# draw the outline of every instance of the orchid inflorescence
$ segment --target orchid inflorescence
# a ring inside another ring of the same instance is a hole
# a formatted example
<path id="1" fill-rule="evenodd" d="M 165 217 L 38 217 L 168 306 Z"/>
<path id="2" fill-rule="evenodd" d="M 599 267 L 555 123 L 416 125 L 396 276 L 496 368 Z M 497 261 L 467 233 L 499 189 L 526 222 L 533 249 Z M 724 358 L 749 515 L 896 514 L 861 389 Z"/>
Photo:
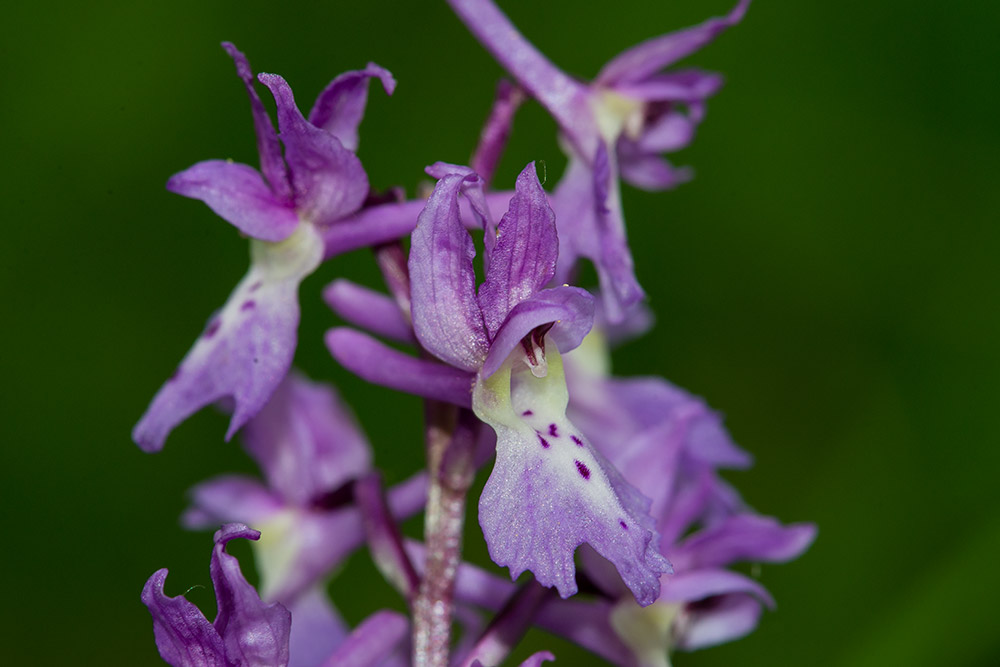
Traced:
<path id="1" fill-rule="evenodd" d="M 249 95 L 261 169 L 223 160 L 202 161 L 169 179 L 168 190 L 200 200 L 250 238 L 252 265 L 136 425 L 132 438 L 147 452 L 160 450 L 171 430 L 201 407 L 218 403 L 232 412 L 226 439 L 238 433 L 264 480 L 230 474 L 195 486 L 182 523 L 191 528 L 217 528 L 210 569 L 219 609 L 212 623 L 188 600 L 163 593 L 167 570 L 156 571 L 143 590 L 160 655 L 171 665 L 495 665 L 506 659 L 524 632 L 537 625 L 617 665 L 668 665 L 671 652 L 711 646 L 749 633 L 772 598 L 754 578 L 729 568 L 739 562 L 784 562 L 803 554 L 816 535 L 813 524 L 784 524 L 751 510 L 718 472 L 751 464 L 704 401 L 657 377 L 619 378 L 609 373 L 610 344 L 645 332 L 651 325 L 626 238 L 619 181 L 650 190 L 667 190 L 691 177 L 660 156 L 689 144 L 721 77 L 695 69 L 662 71 L 742 20 L 750 0 L 742 0 L 726 16 L 644 42 L 612 59 L 589 84 L 562 73 L 522 36 L 491 0 L 448 0 L 460 19 L 507 71 L 469 167 L 435 161 L 425 172 L 437 182 L 427 198 L 373 194 L 355 150 L 372 77 L 391 95 L 397 82 L 376 64 L 335 77 L 304 116 L 283 77 L 253 73 L 246 57 L 231 44 L 224 44 Z M 387 283 L 385 293 L 341 278 L 323 290 L 326 303 L 351 326 L 331 329 L 324 339 L 334 359 L 365 380 L 424 398 L 428 469 L 383 490 L 370 445 L 336 390 L 291 370 L 299 321 L 298 287 L 324 260 L 363 246 L 372 248 Z M 510 191 L 495 190 L 491 182 L 519 105 L 530 97 L 556 119 L 569 164 L 550 194 L 544 190 L 533 162 L 524 167 Z M 412 614 L 381 610 L 351 630 L 332 605 L 325 586 L 340 562 L 365 543 L 380 571 L 405 599 Z M 478 504 L 479 523 L 492 561 L 509 570 L 510 580 L 461 559 L 465 496 L 477 469 L 493 464 Z M 225 546 L 236 537 L 252 540 L 261 589 L 250 586 Z M 573 285 L 583 258 L 593 263 L 599 283 L 598 296 Z M 397 522 L 424 511 L 425 540 L 403 538 Z M 277 108 L 277 132 L 255 86 L 268 88 Z M 538 665 L 554 656 L 540 651 L 522 664 Z M 450 641 L 453 621 L 463 626 L 460 642 Z M 482 267 L 473 265 L 480 236 Z"/>

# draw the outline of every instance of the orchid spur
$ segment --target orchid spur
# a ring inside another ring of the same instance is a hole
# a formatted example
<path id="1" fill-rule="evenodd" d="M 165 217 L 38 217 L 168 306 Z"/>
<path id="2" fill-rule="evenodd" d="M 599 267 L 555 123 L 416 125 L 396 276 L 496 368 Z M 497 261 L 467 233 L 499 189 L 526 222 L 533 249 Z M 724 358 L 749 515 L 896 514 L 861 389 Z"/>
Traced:
<path id="1" fill-rule="evenodd" d="M 693 69 L 664 73 L 659 72 L 712 41 L 718 34 L 742 19 L 750 0 L 740 0 L 729 14 L 694 27 L 652 39 L 622 53 L 607 63 L 591 83 L 580 82 L 561 71 L 524 37 L 491 0 L 447 0 L 472 33 L 528 93 L 541 103 L 559 124 L 570 160 L 551 201 L 560 222 L 560 264 L 556 275 L 558 282 L 571 280 L 578 257 L 590 258 L 597 270 L 605 310 L 611 321 L 619 321 L 645 295 L 635 276 L 632 257 L 628 246 L 620 195 L 619 175 L 635 187 L 651 190 L 668 189 L 690 178 L 689 170 L 674 168 L 658 154 L 679 149 L 691 142 L 704 113 L 704 101 L 721 87 L 721 76 Z"/>

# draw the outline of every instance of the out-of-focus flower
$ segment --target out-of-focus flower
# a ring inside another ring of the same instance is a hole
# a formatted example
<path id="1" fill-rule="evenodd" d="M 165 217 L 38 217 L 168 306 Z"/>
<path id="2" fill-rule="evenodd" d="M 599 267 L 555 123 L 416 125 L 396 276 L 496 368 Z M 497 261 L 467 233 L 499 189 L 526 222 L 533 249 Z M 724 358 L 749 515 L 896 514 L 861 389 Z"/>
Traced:
<path id="1" fill-rule="evenodd" d="M 721 86 L 721 76 L 690 68 L 661 74 L 660 71 L 704 46 L 725 29 L 741 21 L 750 0 L 741 0 L 727 16 L 646 41 L 610 60 L 591 83 L 580 82 L 561 71 L 521 35 L 491 0 L 449 0 L 449 4 L 481 43 L 517 81 L 519 85 L 542 104 L 557 121 L 564 136 L 570 163 L 553 195 L 553 206 L 560 222 L 560 262 L 557 279 L 560 283 L 572 275 L 578 257 L 586 257 L 595 263 L 607 314 L 614 322 L 623 318 L 626 310 L 644 296 L 635 276 L 631 254 L 627 244 L 619 187 L 619 175 L 634 186 L 650 190 L 667 189 L 691 177 L 688 170 L 671 167 L 659 154 L 681 149 L 693 139 L 695 129 L 704 116 L 704 101 Z"/>
<path id="2" fill-rule="evenodd" d="M 279 603 L 265 604 L 241 573 L 237 559 L 225 552 L 226 543 L 235 538 L 258 540 L 260 533 L 242 524 L 234 523 L 223 526 L 215 535 L 210 570 L 219 612 L 211 624 L 197 607 L 181 596 L 172 598 L 165 595 L 163 588 L 168 571 L 162 568 L 150 577 L 142 591 L 142 600 L 152 614 L 156 644 L 162 658 L 173 667 L 282 667 L 288 664 L 291 614 Z"/>
<path id="3" fill-rule="evenodd" d="M 263 472 L 268 484 L 246 476 L 228 475 L 203 482 L 191 490 L 192 505 L 182 518 L 186 526 L 199 529 L 224 521 L 237 520 L 261 528 L 265 536 L 255 545 L 263 599 L 280 601 L 291 607 L 299 597 L 321 582 L 342 559 L 363 543 L 365 535 L 360 512 L 352 502 L 352 481 L 371 471 L 371 449 L 352 416 L 331 387 L 309 381 L 293 373 L 286 378 L 267 405 L 246 426 L 243 436 L 246 448 Z M 388 501 L 392 512 L 399 517 L 410 516 L 423 508 L 426 497 L 425 477 L 418 476 L 390 490 Z"/>
<path id="4" fill-rule="evenodd" d="M 497 434 L 496 463 L 480 499 L 480 521 L 493 561 L 510 568 L 513 578 L 529 569 L 543 586 L 555 586 L 564 598 L 576 592 L 574 552 L 584 542 L 613 563 L 639 602 L 646 605 L 657 598 L 660 574 L 670 568 L 659 552 L 646 500 L 616 472 L 566 417 L 567 393 L 560 354 L 577 346 L 591 327 L 594 301 L 586 291 L 567 286 L 544 289 L 554 275 L 558 246 L 554 217 L 531 163 L 519 176 L 509 209 L 495 229 L 482 201 L 481 180 L 469 169 L 437 164 L 431 171 L 441 177 L 413 232 L 409 262 L 413 324 L 416 337 L 427 351 L 459 372 L 452 389 L 440 390 L 454 373 L 430 362 L 411 359 L 351 330 L 332 330 L 326 340 L 338 361 L 367 379 L 399 388 L 468 405 L 468 388 L 473 386 L 471 404 L 478 417 L 491 425 Z M 479 212 L 485 229 L 485 280 L 476 292 L 473 241 L 459 219 L 459 194 L 466 192 L 472 209 Z"/>
<path id="5" fill-rule="evenodd" d="M 358 142 L 357 128 L 365 108 L 368 78 L 378 77 L 389 94 L 396 84 L 387 71 L 371 63 L 365 70 L 345 73 L 334 79 L 320 95 L 306 121 L 296 105 L 290 87 L 279 75 L 261 74 L 258 78 L 274 95 L 280 132 L 278 136 L 254 87 L 254 78 L 246 57 L 231 44 L 224 43 L 249 94 L 262 170 L 227 160 L 208 160 L 175 175 L 167 183 L 168 190 L 204 201 L 214 212 L 251 238 L 251 267 L 220 311 L 213 315 L 197 342 L 154 398 L 133 432 L 133 440 L 146 451 L 159 451 L 171 429 L 199 409 L 220 399 L 232 400 L 233 412 L 227 434 L 227 440 L 262 408 L 290 367 L 295 348 L 299 313 L 297 293 L 300 282 L 315 270 L 325 256 L 338 251 L 324 246 L 324 232 L 360 209 L 370 191 L 367 176 L 354 152 Z"/>

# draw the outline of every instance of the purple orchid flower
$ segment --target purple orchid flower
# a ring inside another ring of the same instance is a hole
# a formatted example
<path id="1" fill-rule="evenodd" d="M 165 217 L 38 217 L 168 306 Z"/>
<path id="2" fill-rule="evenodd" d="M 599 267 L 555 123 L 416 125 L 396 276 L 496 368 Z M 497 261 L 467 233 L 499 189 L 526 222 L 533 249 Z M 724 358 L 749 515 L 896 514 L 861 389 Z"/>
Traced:
<path id="1" fill-rule="evenodd" d="M 217 600 L 218 612 L 214 623 L 209 623 L 199 609 L 182 596 L 172 598 L 165 595 L 163 588 L 168 571 L 162 568 L 150 577 L 142 591 L 142 600 L 153 617 L 154 635 L 161 658 L 174 667 L 283 667 L 288 664 L 291 614 L 279 603 L 265 604 L 241 573 L 237 559 L 225 552 L 226 543 L 235 538 L 258 540 L 260 533 L 242 524 L 232 523 L 224 526 L 215 533 L 210 571 Z"/>
<path id="2" fill-rule="evenodd" d="M 650 190 L 667 189 L 690 178 L 690 170 L 676 169 L 658 155 L 687 146 L 704 114 L 704 101 L 721 87 L 721 76 L 693 69 L 664 73 L 660 71 L 711 42 L 718 34 L 742 19 L 750 0 L 741 0 L 727 16 L 710 20 L 695 27 L 651 39 L 613 58 L 589 84 L 575 80 L 558 69 L 517 31 L 511 21 L 489 0 L 448 0 L 454 11 L 481 43 L 517 81 L 519 85 L 542 104 L 556 120 L 566 140 L 570 162 L 553 196 L 553 206 L 560 220 L 560 264 L 556 281 L 567 281 L 579 256 L 595 262 L 608 317 L 617 322 L 629 307 L 642 299 L 644 294 L 636 278 L 627 242 L 618 182 L 620 176 L 634 186 Z"/>
<path id="3" fill-rule="evenodd" d="M 170 191 L 200 200 L 251 239 L 251 264 L 248 272 L 181 363 L 172 377 L 164 384 L 133 431 L 133 440 L 146 451 L 158 451 L 174 426 L 204 406 L 222 399 L 232 399 L 233 413 L 226 436 L 227 440 L 262 408 L 290 367 L 295 348 L 299 313 L 297 290 L 302 280 L 316 269 L 324 257 L 346 249 L 323 243 L 327 231 L 360 209 L 370 191 L 367 176 L 354 152 L 358 145 L 357 129 L 366 103 L 368 78 L 378 77 L 390 95 L 396 85 L 390 73 L 372 63 L 365 69 L 340 75 L 321 93 L 306 121 L 296 105 L 290 87 L 279 75 L 261 74 L 258 78 L 274 95 L 280 132 L 279 137 L 253 85 L 254 78 L 246 57 L 231 44 L 224 43 L 249 94 L 261 165 L 260 172 L 247 165 L 225 160 L 207 160 L 171 177 L 166 186 Z M 346 245 L 378 241 L 383 231 L 375 224 L 366 238 L 353 240 Z"/>
<path id="4" fill-rule="evenodd" d="M 585 542 L 614 564 L 640 604 L 650 604 L 658 595 L 660 574 L 670 568 L 659 552 L 646 501 L 588 442 L 566 416 L 567 394 L 560 353 L 576 348 L 592 325 L 593 299 L 583 290 L 567 286 L 543 289 L 554 276 L 558 247 L 554 216 L 531 163 L 518 177 L 510 208 L 495 228 L 482 197 L 482 181 L 471 170 L 437 165 L 431 171 L 441 177 L 413 233 L 409 260 L 413 328 L 421 346 L 448 366 L 410 358 L 352 330 L 336 329 L 328 333 L 327 343 L 337 360 L 367 379 L 421 395 L 470 405 L 480 419 L 491 425 L 497 434 L 496 463 L 479 502 L 480 521 L 492 560 L 510 568 L 512 578 L 529 569 L 543 586 L 555 586 L 564 598 L 576 593 L 574 551 Z M 474 245 L 459 216 L 459 195 L 464 191 L 485 229 L 485 280 L 477 291 L 473 265 Z"/>
<path id="5" fill-rule="evenodd" d="M 315 589 L 342 559 L 362 544 L 365 536 L 361 513 L 352 502 L 352 481 L 371 472 L 371 449 L 352 416 L 331 387 L 308 381 L 293 372 L 284 380 L 265 407 L 245 426 L 244 437 L 246 449 L 262 469 L 268 485 L 249 477 L 229 475 L 202 482 L 191 491 L 192 504 L 183 517 L 184 525 L 197 529 L 233 519 L 262 528 L 266 537 L 255 545 L 263 599 L 281 601 L 294 611 L 302 595 L 316 595 Z M 426 476 L 418 475 L 389 491 L 390 512 L 403 519 L 423 508 L 426 497 Z M 324 611 L 314 600 L 310 607 L 320 619 L 324 614 L 342 627 L 332 608 Z"/>
<path id="6" fill-rule="evenodd" d="M 607 348 L 599 331 L 594 331 L 566 360 L 572 395 L 569 414 L 627 478 L 652 500 L 651 510 L 661 537 L 662 552 L 674 565 L 674 575 L 663 577 L 661 597 L 650 607 L 642 610 L 630 600 L 617 576 L 598 559 L 583 557 L 584 566 L 592 580 L 618 601 L 610 615 L 611 624 L 643 665 L 663 664 L 669 649 L 691 650 L 733 640 L 750 632 L 757 624 L 763 605 L 773 606 L 773 599 L 757 581 L 725 568 L 737 562 L 785 562 L 801 556 L 816 536 L 814 524 L 801 523 L 784 526 L 773 518 L 760 516 L 747 508 L 737 493 L 717 476 L 717 467 L 744 468 L 751 464 L 751 457 L 733 443 L 720 418 L 704 401 L 658 378 L 612 378 L 609 373 Z M 626 434 L 626 447 L 617 446 Z"/>

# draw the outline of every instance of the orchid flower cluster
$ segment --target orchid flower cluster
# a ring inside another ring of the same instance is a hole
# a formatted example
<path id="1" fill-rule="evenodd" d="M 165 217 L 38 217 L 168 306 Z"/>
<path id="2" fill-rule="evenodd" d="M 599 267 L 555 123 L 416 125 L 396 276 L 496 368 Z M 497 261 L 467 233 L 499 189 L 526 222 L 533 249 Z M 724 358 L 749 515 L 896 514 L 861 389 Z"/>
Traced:
<path id="1" fill-rule="evenodd" d="M 216 528 L 210 571 L 219 609 L 212 623 L 186 598 L 165 595 L 166 569 L 153 573 L 142 592 L 161 657 L 173 666 L 499 665 L 532 626 L 562 636 L 616 665 L 668 665 L 672 652 L 710 646 L 748 634 L 774 600 L 755 579 L 731 568 L 737 563 L 784 562 L 803 554 L 816 535 L 813 524 L 784 524 L 751 510 L 719 472 L 752 463 L 704 401 L 658 377 L 620 378 L 610 372 L 610 346 L 651 327 L 626 237 L 619 181 L 650 190 L 668 190 L 691 176 L 660 156 L 689 144 L 721 79 L 716 73 L 668 68 L 741 20 L 750 2 L 743 0 L 726 16 L 645 42 L 613 58 L 589 84 L 567 76 L 541 54 L 490 0 L 448 0 L 458 16 L 507 71 L 469 166 L 435 162 L 425 172 L 437 182 L 426 199 L 373 193 L 356 151 L 371 78 L 391 95 L 397 82 L 376 64 L 335 77 L 304 116 L 282 76 L 252 73 L 247 58 L 231 44 L 224 44 L 249 97 L 261 168 L 220 160 L 202 161 L 169 179 L 168 190 L 202 201 L 251 240 L 251 267 L 137 423 L 132 437 L 145 452 L 159 451 L 172 429 L 200 408 L 216 403 L 232 413 L 226 439 L 238 434 L 263 477 L 223 476 L 195 486 L 181 522 L 193 529 Z M 387 285 L 384 292 L 339 278 L 323 292 L 327 305 L 350 325 L 330 330 L 324 339 L 334 360 L 369 382 L 421 397 L 425 401 L 427 469 L 386 490 L 373 466 L 373 449 L 336 389 L 291 370 L 299 319 L 298 286 L 325 260 L 364 246 L 372 248 Z M 549 194 L 532 163 L 523 168 L 510 192 L 490 184 L 519 105 L 533 98 L 557 120 L 569 165 Z M 404 599 L 410 615 L 383 609 L 350 629 L 332 604 L 326 585 L 348 554 L 366 546 L 379 570 Z M 461 559 L 466 496 L 479 469 L 490 470 L 478 503 L 478 520 L 490 557 L 510 578 Z M 250 585 L 226 545 L 236 538 L 252 540 L 261 586 Z M 573 285 L 583 259 L 593 263 L 599 283 L 595 294 Z M 398 522 L 424 512 L 424 541 L 403 538 Z M 258 82 L 268 89 L 276 105 L 277 131 L 258 93 Z M 522 664 L 538 665 L 555 657 L 541 651 Z"/>

